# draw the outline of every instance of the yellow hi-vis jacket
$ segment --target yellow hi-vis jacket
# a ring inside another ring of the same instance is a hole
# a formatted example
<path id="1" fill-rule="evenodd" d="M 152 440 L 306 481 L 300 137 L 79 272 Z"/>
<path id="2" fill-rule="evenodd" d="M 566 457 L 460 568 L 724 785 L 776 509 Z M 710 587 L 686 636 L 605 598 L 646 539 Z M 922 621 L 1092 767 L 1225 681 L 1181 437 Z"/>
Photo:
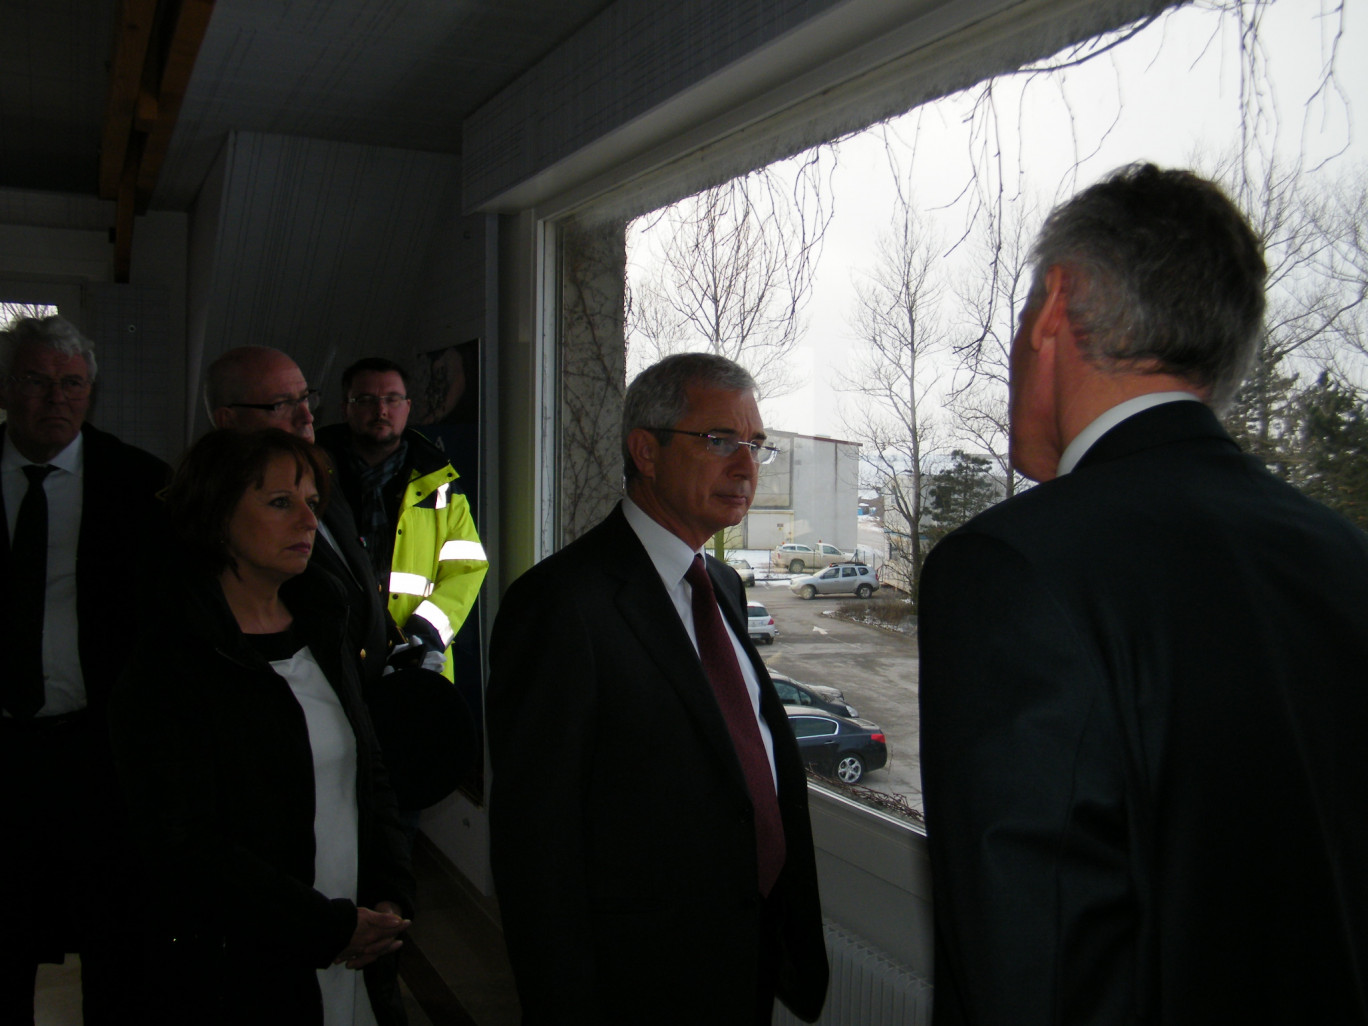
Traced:
<path id="1" fill-rule="evenodd" d="M 447 649 L 443 672 L 448 679 L 454 679 L 450 643 L 474 605 L 489 564 L 474 525 L 466 497 L 454 487 L 458 475 L 449 462 L 425 473 L 414 468 L 400 502 L 389 583 L 388 609 L 395 623 L 404 628 L 413 614 L 435 627 Z"/>

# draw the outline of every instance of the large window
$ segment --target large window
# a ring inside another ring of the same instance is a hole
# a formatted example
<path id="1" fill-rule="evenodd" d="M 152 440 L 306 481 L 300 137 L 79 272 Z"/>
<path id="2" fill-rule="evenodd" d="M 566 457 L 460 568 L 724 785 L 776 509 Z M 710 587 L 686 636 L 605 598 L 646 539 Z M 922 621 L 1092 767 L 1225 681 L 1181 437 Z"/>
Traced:
<path id="1" fill-rule="evenodd" d="M 757 376 L 767 428 L 787 452 L 762 471 L 758 498 L 746 524 L 723 543 L 757 571 L 751 593 L 773 614 L 780 634 L 762 653 L 773 672 L 831 690 L 887 735 L 890 762 L 860 782 L 919 804 L 915 591 L 923 557 L 937 540 L 980 510 L 1030 485 L 1013 470 L 1007 452 L 1007 354 L 1030 283 L 1029 245 L 1048 208 L 1118 165 L 1137 160 L 1193 167 L 1223 182 L 1264 236 L 1270 264 L 1270 311 L 1258 365 L 1226 422 L 1238 439 L 1291 481 L 1368 523 L 1367 485 L 1355 470 L 1368 456 L 1364 312 L 1368 266 L 1360 231 L 1368 205 L 1362 129 L 1352 117 L 1368 100 L 1368 70 L 1350 58 L 1368 44 L 1341 9 L 1292 0 L 1261 3 L 1218 2 L 1179 9 L 711 189 L 637 219 L 628 230 L 628 376 L 667 352 L 707 348 L 737 359 Z M 869 598 L 824 587 L 857 580 L 854 570 L 807 582 L 833 561 L 865 562 L 879 587 Z"/>

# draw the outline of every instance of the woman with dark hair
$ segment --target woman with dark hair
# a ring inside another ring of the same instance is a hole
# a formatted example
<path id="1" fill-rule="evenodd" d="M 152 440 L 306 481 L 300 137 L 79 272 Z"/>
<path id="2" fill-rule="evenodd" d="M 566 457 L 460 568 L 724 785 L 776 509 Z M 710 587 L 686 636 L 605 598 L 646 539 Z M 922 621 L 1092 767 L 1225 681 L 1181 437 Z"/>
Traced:
<path id="1" fill-rule="evenodd" d="M 119 775 L 148 874 L 154 1001 L 167 1022 L 392 1026 L 404 1023 L 394 957 L 412 905 L 413 886 L 394 807 L 360 692 L 358 661 L 345 642 L 345 594 L 339 582 L 308 562 L 329 479 L 322 451 L 279 429 L 250 433 L 216 431 L 202 438 L 184 458 L 165 497 L 168 517 L 182 544 L 182 565 L 170 569 L 163 619 L 141 642 L 113 697 L 111 720 Z"/>

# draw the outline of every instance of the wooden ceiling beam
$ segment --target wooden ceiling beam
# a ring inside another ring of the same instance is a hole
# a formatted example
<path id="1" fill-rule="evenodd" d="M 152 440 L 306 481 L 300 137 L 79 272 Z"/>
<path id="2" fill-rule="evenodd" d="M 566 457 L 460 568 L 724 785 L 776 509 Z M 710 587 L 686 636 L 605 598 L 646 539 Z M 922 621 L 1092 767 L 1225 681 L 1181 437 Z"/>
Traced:
<path id="1" fill-rule="evenodd" d="M 135 222 L 136 157 L 127 161 L 120 183 L 115 208 L 115 223 L 111 233 L 114 249 L 114 280 L 119 283 L 130 282 L 132 244 Z"/>
<path id="2" fill-rule="evenodd" d="M 138 211 L 145 212 L 169 148 L 170 142 L 190 78 L 214 8 L 214 0 L 179 0 L 172 27 L 165 49 L 165 59 L 156 80 L 156 115 L 141 152 L 137 178 Z"/>
<path id="3" fill-rule="evenodd" d="M 158 0 L 121 0 L 110 70 L 110 89 L 104 122 L 99 172 L 99 196 L 104 199 L 116 199 L 124 172 L 143 80 L 144 69 L 153 32 Z"/>
<path id="4" fill-rule="evenodd" d="M 115 224 L 111 230 L 116 281 L 128 282 L 131 268 L 132 239 L 137 215 L 145 214 L 166 156 L 193 68 L 213 11 L 214 0 L 122 0 L 110 70 L 110 90 L 103 132 L 98 184 L 100 198 L 116 201 Z"/>

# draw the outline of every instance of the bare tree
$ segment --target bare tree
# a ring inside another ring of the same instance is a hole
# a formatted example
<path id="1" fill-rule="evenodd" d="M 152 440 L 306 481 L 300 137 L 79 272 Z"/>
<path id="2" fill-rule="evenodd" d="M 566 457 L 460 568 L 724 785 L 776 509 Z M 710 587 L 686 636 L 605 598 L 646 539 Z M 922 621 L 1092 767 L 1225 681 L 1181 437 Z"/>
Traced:
<path id="1" fill-rule="evenodd" d="M 1341 300 L 1341 309 L 1336 319 L 1336 358 L 1358 358 L 1360 373 L 1363 359 L 1368 357 L 1368 168 L 1358 166 L 1339 180 L 1334 188 L 1323 190 L 1323 202 L 1317 213 L 1320 229 L 1331 241 L 1329 261 L 1321 272 L 1338 286 Z M 1341 366 L 1339 376 L 1347 380 L 1362 379 L 1362 375 Z"/>
<path id="2" fill-rule="evenodd" d="M 1025 481 L 1011 463 L 1009 441 L 1009 379 L 1011 346 L 1031 287 L 1030 251 L 1038 217 L 1035 203 L 1023 199 L 1000 210 L 984 210 L 966 244 L 967 267 L 953 287 L 960 320 L 953 332 L 956 363 L 952 385 L 947 394 L 947 407 L 961 436 L 989 458 L 1009 498 Z"/>
<path id="3" fill-rule="evenodd" d="M 1354 267 L 1362 212 L 1345 182 L 1273 161 L 1261 168 L 1252 161 L 1226 157 L 1211 174 L 1221 180 L 1247 214 L 1263 245 L 1268 272 L 1265 325 L 1251 370 L 1225 420 L 1237 440 L 1278 472 L 1295 476 L 1296 425 L 1290 419 L 1297 379 L 1315 380 L 1324 369 L 1337 367 L 1358 336 L 1366 286 Z"/>
<path id="4" fill-rule="evenodd" d="M 745 366 L 755 378 L 761 397 L 785 395 L 796 387 L 789 356 L 804 332 L 802 312 L 811 292 L 824 237 L 833 214 L 829 198 L 830 148 L 821 147 L 792 162 L 760 169 L 709 189 L 658 212 L 646 231 L 663 237 L 657 269 L 633 287 L 628 306 L 629 367 L 637 370 L 673 352 L 706 350 L 723 355 Z"/>
<path id="5" fill-rule="evenodd" d="M 886 145 L 886 154 L 898 188 L 890 229 L 879 239 L 876 262 L 860 274 L 855 285 L 856 303 L 851 322 L 864 348 L 842 388 L 857 398 L 846 415 L 846 427 L 862 444 L 862 459 L 885 494 L 885 530 L 890 532 L 890 563 L 914 596 L 924 555 L 920 541 L 924 496 L 923 478 L 939 443 L 936 412 L 940 403 L 934 392 L 938 374 L 932 358 L 945 349 L 945 337 L 938 310 L 942 287 L 939 281 L 940 251 L 935 238 L 918 214 L 896 153 Z"/>

